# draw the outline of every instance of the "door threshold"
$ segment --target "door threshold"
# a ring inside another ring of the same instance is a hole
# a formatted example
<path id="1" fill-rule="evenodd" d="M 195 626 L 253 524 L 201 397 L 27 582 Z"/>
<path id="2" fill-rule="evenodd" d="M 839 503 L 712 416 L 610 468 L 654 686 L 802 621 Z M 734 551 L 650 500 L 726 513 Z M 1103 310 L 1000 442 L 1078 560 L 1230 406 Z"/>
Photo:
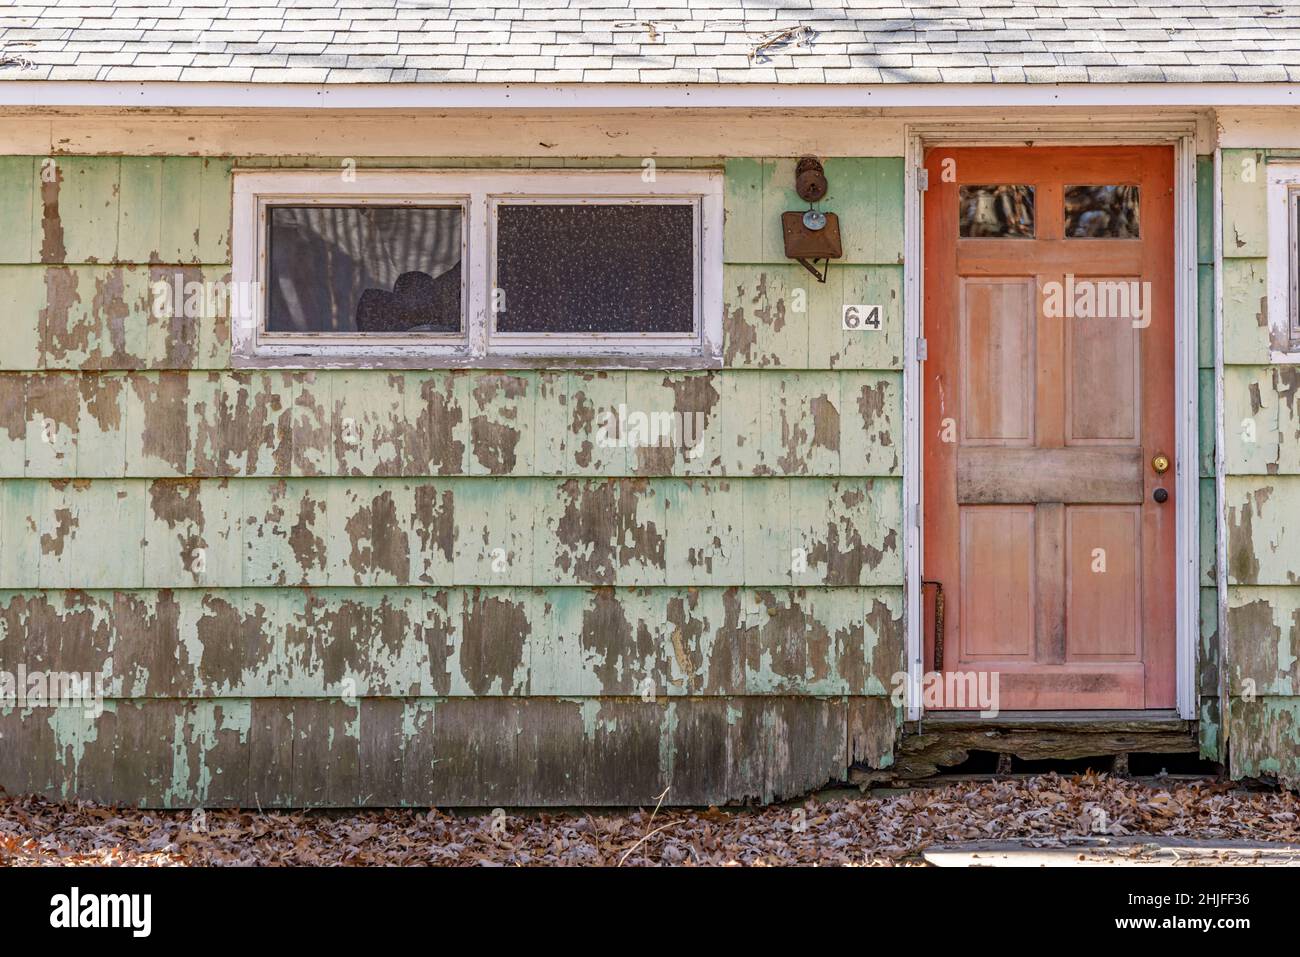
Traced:
<path id="1" fill-rule="evenodd" d="M 982 717 L 978 711 L 932 711 L 924 713 L 919 723 L 925 730 L 947 727 L 1057 728 L 1063 726 L 1079 728 L 1121 730 L 1175 730 L 1185 728 L 1191 719 L 1184 719 L 1173 709 L 1154 710 L 1069 710 L 1003 711 L 992 717 Z"/>
<path id="2" fill-rule="evenodd" d="M 1193 755 L 1199 751 L 1196 721 L 1180 718 L 1174 710 L 1006 711 L 994 717 L 980 717 L 979 712 L 931 712 L 919 721 L 906 722 L 897 746 L 894 764 L 884 769 L 855 768 L 849 779 L 860 786 L 872 786 L 888 782 L 917 781 L 959 769 L 975 754 L 996 755 L 1000 774 L 1016 770 L 1015 762 L 1074 762 L 1083 759 L 1105 761 L 1104 769 L 1126 776 L 1129 755 Z"/>

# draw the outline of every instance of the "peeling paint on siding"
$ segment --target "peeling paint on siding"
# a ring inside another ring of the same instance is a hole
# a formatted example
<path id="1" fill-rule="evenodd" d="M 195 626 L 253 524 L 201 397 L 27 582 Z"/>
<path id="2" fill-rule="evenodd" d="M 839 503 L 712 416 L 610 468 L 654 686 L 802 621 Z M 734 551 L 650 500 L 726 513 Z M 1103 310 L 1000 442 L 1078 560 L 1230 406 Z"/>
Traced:
<path id="1" fill-rule="evenodd" d="M 0 667 L 56 665 L 106 673 L 109 698 L 102 716 L 1 714 L 0 781 L 6 788 L 147 805 L 635 804 L 668 788 L 672 803 L 776 800 L 844 777 L 850 762 L 876 767 L 890 762 L 898 715 L 886 697 L 903 652 L 900 476 L 902 160 L 835 160 L 836 208 L 861 225 L 823 287 L 779 253 L 766 213 L 788 202 L 784 160 L 728 162 L 726 369 L 701 372 L 582 370 L 231 370 L 229 316 L 155 316 L 153 284 L 228 281 L 231 161 L 181 157 L 59 158 L 54 182 L 38 182 L 40 162 L 18 164 L 31 214 L 29 261 L 0 263 L 0 281 L 26 320 L 0 354 Z M 604 417 L 620 409 L 701 423 L 697 443 L 629 446 Z M 841 302 L 881 302 L 886 325 L 869 336 L 840 329 Z M 758 215 L 738 203 L 754 170 Z"/>

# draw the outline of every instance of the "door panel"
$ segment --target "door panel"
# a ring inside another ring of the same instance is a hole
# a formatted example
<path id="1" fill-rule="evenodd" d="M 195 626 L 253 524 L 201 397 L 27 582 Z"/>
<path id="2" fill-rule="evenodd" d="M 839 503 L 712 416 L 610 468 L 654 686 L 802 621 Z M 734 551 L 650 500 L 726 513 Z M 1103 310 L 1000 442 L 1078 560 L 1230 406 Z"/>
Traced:
<path id="1" fill-rule="evenodd" d="M 968 413 L 962 418 L 964 444 L 1029 444 L 1033 439 L 1034 378 L 1031 357 L 1023 344 L 1032 340 L 1035 326 L 1034 283 L 1025 280 L 987 279 L 964 279 L 959 317 L 962 324 L 962 361 L 958 364 L 962 382 L 962 398 Z"/>
<path id="2" fill-rule="evenodd" d="M 1066 653 L 1069 660 L 1093 658 L 1113 660 L 1138 657 L 1141 628 L 1139 596 L 1141 592 L 1141 509 L 1137 506 L 1071 506 L 1066 509 L 1066 531 L 1068 562 L 1066 571 L 1067 593 L 1066 619 L 1069 623 Z"/>
<path id="3" fill-rule="evenodd" d="M 991 449 L 965 447 L 957 450 L 957 500 L 959 504 L 978 504 L 1032 502 L 1082 503 L 1089 502 L 1141 504 L 1143 495 L 1142 459 L 1140 449 L 1069 449 Z"/>
<path id="4" fill-rule="evenodd" d="M 997 671 L 1000 709 L 1162 709 L 1174 706 L 1175 467 L 1159 475 L 1150 464 L 1158 453 L 1173 459 L 1173 150 L 1165 147 L 935 149 L 928 152 L 929 188 L 925 195 L 925 332 L 930 354 L 923 366 L 924 397 L 923 578 L 942 583 L 945 599 L 941 660 L 936 660 L 933 630 L 926 634 L 927 668 L 950 673 L 943 688 L 965 687 L 970 672 Z M 976 708 L 973 702 L 944 699 L 944 707 Z"/>
<path id="5" fill-rule="evenodd" d="M 1122 318 L 1094 318 L 1067 322 L 1066 327 L 1067 392 L 1066 441 L 1068 445 L 1099 444 L 1135 445 L 1140 438 L 1141 382 L 1141 330 L 1133 328 L 1130 320 Z M 1124 282 L 1138 281 L 1136 276 Z"/>
<path id="6" fill-rule="evenodd" d="M 1035 562 L 1034 509 L 1021 506 L 990 506 L 961 508 L 961 539 L 963 579 L 970 585 L 961 592 L 964 604 L 962 618 L 970 624 L 962 632 L 962 657 L 971 660 L 982 658 L 1026 658 L 1031 652 Z"/>

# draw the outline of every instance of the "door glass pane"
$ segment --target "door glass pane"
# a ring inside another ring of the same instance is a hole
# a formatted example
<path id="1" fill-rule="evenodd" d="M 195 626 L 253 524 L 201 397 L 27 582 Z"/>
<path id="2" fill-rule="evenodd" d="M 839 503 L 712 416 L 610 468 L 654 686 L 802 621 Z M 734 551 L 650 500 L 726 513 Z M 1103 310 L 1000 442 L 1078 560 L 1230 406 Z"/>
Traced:
<path id="1" fill-rule="evenodd" d="M 1035 193 L 1033 185 L 964 185 L 959 187 L 959 214 L 960 236 L 964 238 L 1035 238 Z"/>
<path id="2" fill-rule="evenodd" d="M 1064 193 L 1065 219 L 1065 238 L 1104 238 L 1139 239 L 1139 187 L 1134 185 L 1102 185 L 1098 186 L 1067 186 Z"/>
<path id="3" fill-rule="evenodd" d="M 694 205 L 678 203 L 633 204 L 623 203 L 560 204 L 544 203 L 503 203 L 497 207 L 496 254 L 496 329 L 507 333 L 691 333 L 694 329 L 695 249 Z"/>
<path id="4" fill-rule="evenodd" d="M 461 331 L 462 210 L 458 207 L 360 206 L 275 206 L 268 209 L 269 253 L 266 327 L 268 332 L 349 334 L 362 333 L 452 333 Z"/>

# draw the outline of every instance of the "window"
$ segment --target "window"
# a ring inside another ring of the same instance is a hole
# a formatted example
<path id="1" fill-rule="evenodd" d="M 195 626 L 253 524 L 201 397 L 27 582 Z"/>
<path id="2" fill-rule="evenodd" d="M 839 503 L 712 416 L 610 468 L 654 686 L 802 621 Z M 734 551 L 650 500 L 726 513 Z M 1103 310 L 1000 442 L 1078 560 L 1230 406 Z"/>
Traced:
<path id="1" fill-rule="evenodd" d="M 1035 238 L 1035 188 L 1028 185 L 961 185 L 959 189 L 959 237 L 964 238 Z"/>
<path id="2" fill-rule="evenodd" d="M 1287 193 L 1287 207 L 1289 230 L 1287 257 L 1289 269 L 1288 281 L 1289 297 L 1289 306 L 1287 316 L 1288 348 L 1294 352 L 1300 344 L 1300 186 L 1292 186 Z"/>
<path id="3" fill-rule="evenodd" d="M 1139 190 L 1138 185 L 1103 185 L 1099 186 L 1066 186 L 1064 193 L 1065 218 L 1064 235 L 1066 239 L 1087 238 L 1140 239 Z"/>
<path id="4" fill-rule="evenodd" d="M 1293 363 L 1300 361 L 1300 161 L 1274 161 L 1267 164 L 1267 272 L 1269 344 L 1271 361 Z M 1264 162 L 1257 154 L 1250 154 L 1252 162 Z"/>
<path id="5" fill-rule="evenodd" d="M 237 171 L 235 175 L 234 279 L 238 288 L 252 290 L 230 301 L 250 306 L 232 317 L 235 362 L 242 365 L 328 366 L 555 365 L 569 359 L 583 363 L 689 368 L 721 364 L 721 174 L 713 171 L 660 171 L 647 183 L 640 168 L 630 171 L 351 171 Z"/>
<path id="6" fill-rule="evenodd" d="M 267 209 L 268 275 L 265 328 L 270 333 L 327 333 L 331 334 L 419 332 L 459 333 L 462 327 L 462 282 L 463 212 L 459 206 L 389 206 L 376 204 L 351 206 L 270 205 Z"/>
<path id="7" fill-rule="evenodd" d="M 497 331 L 508 333 L 615 333 L 634 332 L 691 333 L 694 322 L 694 213 L 692 206 L 680 203 L 631 204 L 626 202 L 575 204 L 570 202 L 528 203 L 507 200 L 496 203 L 495 284 L 502 301 L 495 310 Z"/>

